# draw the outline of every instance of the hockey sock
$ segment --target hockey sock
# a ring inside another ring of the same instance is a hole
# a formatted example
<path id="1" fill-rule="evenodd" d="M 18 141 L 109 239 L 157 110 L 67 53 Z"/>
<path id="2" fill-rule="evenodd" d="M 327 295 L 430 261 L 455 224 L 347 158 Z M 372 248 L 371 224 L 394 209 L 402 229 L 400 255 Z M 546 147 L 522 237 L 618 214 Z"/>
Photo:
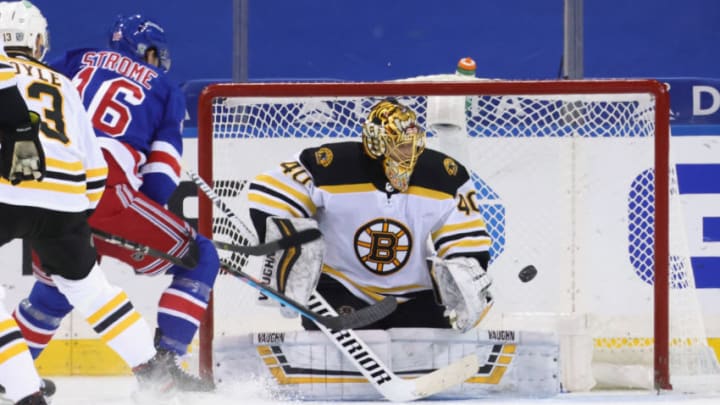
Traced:
<path id="1" fill-rule="evenodd" d="M 40 384 L 40 378 L 36 370 L 30 353 L 17 324 L 1 303 L 0 306 L 0 383 L 5 389 L 5 398 L 13 402 L 17 401 L 39 390 Z M 0 286 L 0 296 L 5 294 Z"/>
<path id="2" fill-rule="evenodd" d="M 71 280 L 55 275 L 51 277 L 59 289 L 82 315 L 86 317 L 87 321 L 104 342 L 119 355 L 132 368 L 147 361 L 155 355 L 152 333 L 147 323 L 135 309 L 125 292 L 117 286 L 111 286 L 97 264 L 83 280 Z"/>
<path id="3" fill-rule="evenodd" d="M 217 252 L 211 242 L 205 237 L 198 235 L 196 241 L 198 246 L 199 258 L 197 267 L 192 271 L 175 266 L 170 271 L 173 275 L 173 281 L 160 298 L 157 321 L 161 336 L 158 344 L 159 348 L 171 350 L 180 355 L 184 355 L 196 332 L 207 307 L 211 290 L 219 269 L 219 260 Z"/>
<path id="4" fill-rule="evenodd" d="M 64 295 L 55 287 L 36 281 L 29 296 L 20 302 L 13 315 L 29 347 L 31 355 L 34 359 L 38 357 L 58 330 L 62 320 L 73 308 Z"/>

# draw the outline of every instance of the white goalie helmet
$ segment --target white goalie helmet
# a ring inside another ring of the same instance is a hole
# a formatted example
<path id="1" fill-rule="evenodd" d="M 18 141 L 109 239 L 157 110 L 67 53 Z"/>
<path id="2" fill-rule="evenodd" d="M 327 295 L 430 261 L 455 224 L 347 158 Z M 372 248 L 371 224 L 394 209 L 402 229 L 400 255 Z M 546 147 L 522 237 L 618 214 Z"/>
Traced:
<path id="1" fill-rule="evenodd" d="M 0 34 L 6 48 L 29 48 L 32 52 L 32 57 L 39 60 L 43 59 L 49 48 L 49 41 L 47 29 L 47 21 L 38 8 L 30 2 L 25 1 L 10 1 L 0 2 Z"/>

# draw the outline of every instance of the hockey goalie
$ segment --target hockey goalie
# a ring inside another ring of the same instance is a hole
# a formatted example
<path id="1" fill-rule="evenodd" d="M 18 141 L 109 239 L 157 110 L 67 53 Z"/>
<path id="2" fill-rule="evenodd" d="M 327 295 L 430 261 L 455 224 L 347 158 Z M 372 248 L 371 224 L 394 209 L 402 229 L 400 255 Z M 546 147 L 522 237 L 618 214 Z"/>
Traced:
<path id="1" fill-rule="evenodd" d="M 393 98 L 380 100 L 371 108 L 362 128 L 362 140 L 330 143 L 301 150 L 295 157 L 254 178 L 248 189 L 249 215 L 260 241 L 273 240 L 308 227 L 318 227 L 324 239 L 266 257 L 262 271 L 263 278 L 271 287 L 306 305 L 313 293 L 322 297 L 337 313 L 348 314 L 390 295 L 399 301 L 398 309 L 385 318 L 355 332 L 395 374 L 405 378 L 418 377 L 445 366 L 465 355 L 476 354 L 479 366 L 469 380 L 438 395 L 451 398 L 473 398 L 496 392 L 530 392 L 534 395 L 552 395 L 559 392 L 558 345 L 553 336 L 512 331 L 490 331 L 477 328 L 494 305 L 492 277 L 488 270 L 490 239 L 483 217 L 471 196 L 476 192 L 465 167 L 451 156 L 426 147 L 426 133 L 417 122 L 415 112 Z M 362 400 L 383 398 L 375 388 L 311 320 L 302 318 L 302 331 L 254 333 L 234 342 L 232 356 L 215 360 L 226 379 L 243 372 L 269 376 L 278 391 L 305 399 Z M 297 316 L 293 311 L 283 310 L 286 316 Z"/>

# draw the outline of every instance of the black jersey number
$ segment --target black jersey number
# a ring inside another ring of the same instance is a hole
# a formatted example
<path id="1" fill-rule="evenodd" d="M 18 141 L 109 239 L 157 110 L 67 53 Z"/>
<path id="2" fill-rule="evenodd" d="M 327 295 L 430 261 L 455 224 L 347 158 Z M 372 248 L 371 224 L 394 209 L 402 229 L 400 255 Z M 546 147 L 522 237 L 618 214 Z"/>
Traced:
<path id="1" fill-rule="evenodd" d="M 470 215 L 473 212 L 480 212 L 475 200 L 476 198 L 476 193 L 474 190 L 468 192 L 465 194 L 458 194 L 458 201 L 457 206 L 458 210 L 462 212 L 466 215 Z"/>
<path id="2" fill-rule="evenodd" d="M 300 163 L 294 161 L 292 162 L 284 162 L 280 164 L 283 170 L 283 174 L 290 174 L 295 181 L 299 183 L 304 185 L 308 183 L 311 179 L 311 177 Z"/>
<path id="3" fill-rule="evenodd" d="M 42 82 L 33 82 L 27 89 L 29 98 L 40 99 L 44 96 L 51 96 L 52 109 L 44 109 L 42 114 L 43 118 L 40 124 L 40 129 L 47 138 L 58 140 L 64 144 L 70 142 L 65 133 L 65 125 L 63 113 L 63 96 L 58 88 Z M 52 122 L 54 129 L 47 123 Z"/>

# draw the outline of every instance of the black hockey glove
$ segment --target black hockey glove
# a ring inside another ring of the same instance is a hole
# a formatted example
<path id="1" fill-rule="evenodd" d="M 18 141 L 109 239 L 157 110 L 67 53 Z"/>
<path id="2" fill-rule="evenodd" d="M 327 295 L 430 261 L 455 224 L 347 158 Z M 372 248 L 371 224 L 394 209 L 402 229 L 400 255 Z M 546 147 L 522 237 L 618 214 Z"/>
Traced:
<path id="1" fill-rule="evenodd" d="M 40 118 L 37 113 L 29 111 L 30 118 L 29 123 L 24 123 L 14 128 L 0 128 L 0 177 L 7 179 L 14 185 L 26 180 L 42 180 L 46 171 L 44 152 L 39 139 L 39 130 Z"/>

